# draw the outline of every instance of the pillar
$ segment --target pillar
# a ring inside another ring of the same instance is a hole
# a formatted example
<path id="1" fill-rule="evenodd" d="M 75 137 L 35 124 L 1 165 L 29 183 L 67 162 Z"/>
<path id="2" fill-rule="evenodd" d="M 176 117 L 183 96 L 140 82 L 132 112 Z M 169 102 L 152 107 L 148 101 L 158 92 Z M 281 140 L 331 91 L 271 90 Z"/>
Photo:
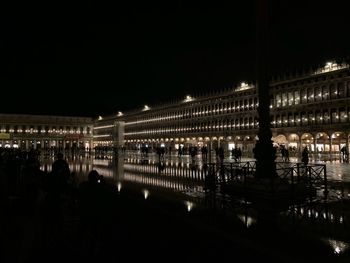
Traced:
<path id="1" fill-rule="evenodd" d="M 208 146 L 209 150 L 208 148 L 209 158 L 209 162 L 212 162 L 212 149 L 213 147 L 212 140 L 211 138 L 209 145 L 208 144 L 209 148 Z"/>
<path id="2" fill-rule="evenodd" d="M 269 30 L 268 25 L 268 0 L 257 1 L 257 69 L 256 73 L 257 79 L 257 86 L 259 105 L 257 109 L 259 118 L 259 126 L 258 135 L 259 139 L 256 144 L 254 154 L 255 159 L 256 157 L 256 176 L 262 178 L 272 178 L 276 176 L 275 161 L 276 157 L 275 150 L 272 143 L 272 135 L 270 119 L 270 105 L 269 82 L 270 75 L 269 68 L 268 43 L 268 35 Z"/>
<path id="3" fill-rule="evenodd" d="M 317 134 L 315 134 L 314 136 L 313 134 L 314 141 L 313 139 L 314 143 L 314 152 L 317 153 L 317 147 L 316 149 L 317 143 Z"/>

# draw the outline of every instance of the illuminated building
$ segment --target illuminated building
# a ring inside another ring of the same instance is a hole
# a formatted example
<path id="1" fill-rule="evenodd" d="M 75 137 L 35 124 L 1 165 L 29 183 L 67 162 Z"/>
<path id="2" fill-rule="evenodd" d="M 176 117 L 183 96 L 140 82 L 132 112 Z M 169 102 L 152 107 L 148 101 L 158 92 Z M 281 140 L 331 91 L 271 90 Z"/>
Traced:
<path id="1" fill-rule="evenodd" d="M 144 106 L 129 112 L 120 112 L 107 116 L 100 116 L 94 120 L 89 118 L 22 115 L 0 115 L 0 137 L 1 147 L 44 147 L 62 147 L 79 145 L 88 148 L 92 146 L 112 146 L 119 147 L 124 145 L 128 149 L 138 149 L 142 146 L 154 147 L 163 146 L 175 150 L 180 146 L 201 146 L 206 145 L 212 148 L 223 146 L 226 150 L 235 147 L 240 147 L 247 156 L 252 155 L 252 150 L 256 143 L 259 122 L 257 113 L 258 101 L 257 89 L 253 83 L 243 82 L 231 89 L 195 97 L 188 95 L 183 99 L 176 102 L 164 104 L 160 106 Z M 350 127 L 349 123 L 350 107 L 350 73 L 349 64 L 343 63 L 328 62 L 324 67 L 307 72 L 272 78 L 270 83 L 271 105 L 271 126 L 273 134 L 273 140 L 275 144 L 283 144 L 297 152 L 307 145 L 311 151 L 328 152 L 338 152 L 343 145 L 349 146 Z"/>
<path id="2" fill-rule="evenodd" d="M 89 149 L 92 144 L 92 119 L 84 117 L 69 117 L 55 116 L 33 115 L 0 114 L 0 146 L 7 148 L 36 149 L 41 149 L 58 148 L 56 149 L 84 148 Z"/>
<path id="3" fill-rule="evenodd" d="M 184 100 L 155 107 L 147 106 L 141 109 L 105 117 L 100 120 L 96 120 L 94 124 L 94 141 L 101 143 L 119 145 L 125 144 L 126 148 L 135 149 L 143 145 L 152 147 L 159 146 L 172 147 L 173 151 L 181 145 L 194 145 L 198 146 L 207 145 L 214 148 L 222 144 L 225 148 L 240 147 L 246 154 L 251 153 L 256 141 L 259 122 L 257 113 L 258 101 L 257 90 L 254 84 L 242 82 L 235 88 L 209 95 L 197 97 L 186 96 Z M 298 151 L 307 145 L 311 151 L 328 152 L 338 152 L 343 145 L 349 145 L 350 127 L 349 123 L 350 107 L 350 72 L 348 63 L 328 62 L 325 67 L 303 73 L 273 78 L 270 83 L 271 103 L 271 126 L 273 134 L 273 141 L 277 144 L 282 144 Z M 124 133 L 122 137 L 118 132 Z"/>

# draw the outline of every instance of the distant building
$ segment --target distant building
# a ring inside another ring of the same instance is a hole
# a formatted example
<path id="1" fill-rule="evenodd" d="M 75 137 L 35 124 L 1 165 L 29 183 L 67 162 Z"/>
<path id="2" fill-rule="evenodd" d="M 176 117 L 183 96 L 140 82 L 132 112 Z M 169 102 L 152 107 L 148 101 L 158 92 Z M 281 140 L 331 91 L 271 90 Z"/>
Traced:
<path id="1" fill-rule="evenodd" d="M 33 149 L 51 149 L 58 150 L 83 148 L 88 149 L 92 147 L 92 119 L 84 117 L 70 117 L 56 116 L 34 115 L 0 114 L 0 147 L 10 148 Z"/>

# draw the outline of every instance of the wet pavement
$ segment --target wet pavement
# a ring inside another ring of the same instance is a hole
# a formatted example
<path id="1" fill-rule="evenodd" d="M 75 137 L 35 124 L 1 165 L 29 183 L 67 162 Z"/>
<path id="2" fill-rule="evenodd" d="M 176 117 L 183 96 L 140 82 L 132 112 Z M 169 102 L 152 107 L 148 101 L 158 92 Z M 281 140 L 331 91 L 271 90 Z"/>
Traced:
<path id="1" fill-rule="evenodd" d="M 350 204 L 349 199 L 350 165 L 339 161 L 336 156 L 331 160 L 316 158 L 310 161 L 326 163 L 328 179 L 331 183 L 330 199 L 319 202 L 308 201 L 302 204 L 293 205 L 278 211 L 270 209 L 274 204 L 256 205 L 245 200 L 218 194 L 212 196 L 205 193 L 203 186 L 203 175 L 199 172 L 203 164 L 200 157 L 194 162 L 187 156 L 182 157 L 172 156 L 164 158 L 164 166 L 159 166 L 158 156 L 152 155 L 145 158 L 136 153 L 129 153 L 118 158 L 101 159 L 89 158 L 76 158 L 69 161 L 71 171 L 75 172 L 80 182 L 85 181 L 88 170 L 95 169 L 110 183 L 109 198 L 99 202 L 103 208 L 94 221 L 94 230 L 87 229 L 76 206 L 67 204 L 63 206 L 62 219 L 59 224 L 52 228 L 45 226 L 46 214 L 40 209 L 34 213 L 27 213 L 20 201 L 4 206 L 1 225 L 6 226 L 1 232 L 4 262 L 30 262 L 34 261 L 67 262 L 79 261 L 94 262 L 141 261 L 200 262 L 204 261 L 227 262 L 238 260 L 253 262 L 260 260 L 272 262 L 348 262 L 350 258 Z M 52 159 L 43 160 L 42 169 L 49 171 Z M 292 157 L 291 162 L 299 161 Z M 234 161 L 227 157 L 226 162 Z M 250 161 L 248 157 L 241 161 Z"/>

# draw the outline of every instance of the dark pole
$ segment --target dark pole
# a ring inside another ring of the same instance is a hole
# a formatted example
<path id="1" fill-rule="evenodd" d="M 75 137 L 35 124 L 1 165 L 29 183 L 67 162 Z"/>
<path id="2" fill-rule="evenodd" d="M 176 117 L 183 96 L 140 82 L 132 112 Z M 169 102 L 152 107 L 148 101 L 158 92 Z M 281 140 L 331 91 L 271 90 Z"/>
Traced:
<path id="1" fill-rule="evenodd" d="M 268 0 L 257 0 L 257 67 L 256 71 L 259 103 L 258 109 L 259 123 L 258 139 L 254 150 L 254 155 L 257 161 L 256 164 L 256 176 L 262 178 L 271 178 L 276 176 L 275 162 L 276 154 L 271 140 L 272 136 L 270 125 L 270 105 L 269 82 L 269 68 L 268 45 Z"/>

